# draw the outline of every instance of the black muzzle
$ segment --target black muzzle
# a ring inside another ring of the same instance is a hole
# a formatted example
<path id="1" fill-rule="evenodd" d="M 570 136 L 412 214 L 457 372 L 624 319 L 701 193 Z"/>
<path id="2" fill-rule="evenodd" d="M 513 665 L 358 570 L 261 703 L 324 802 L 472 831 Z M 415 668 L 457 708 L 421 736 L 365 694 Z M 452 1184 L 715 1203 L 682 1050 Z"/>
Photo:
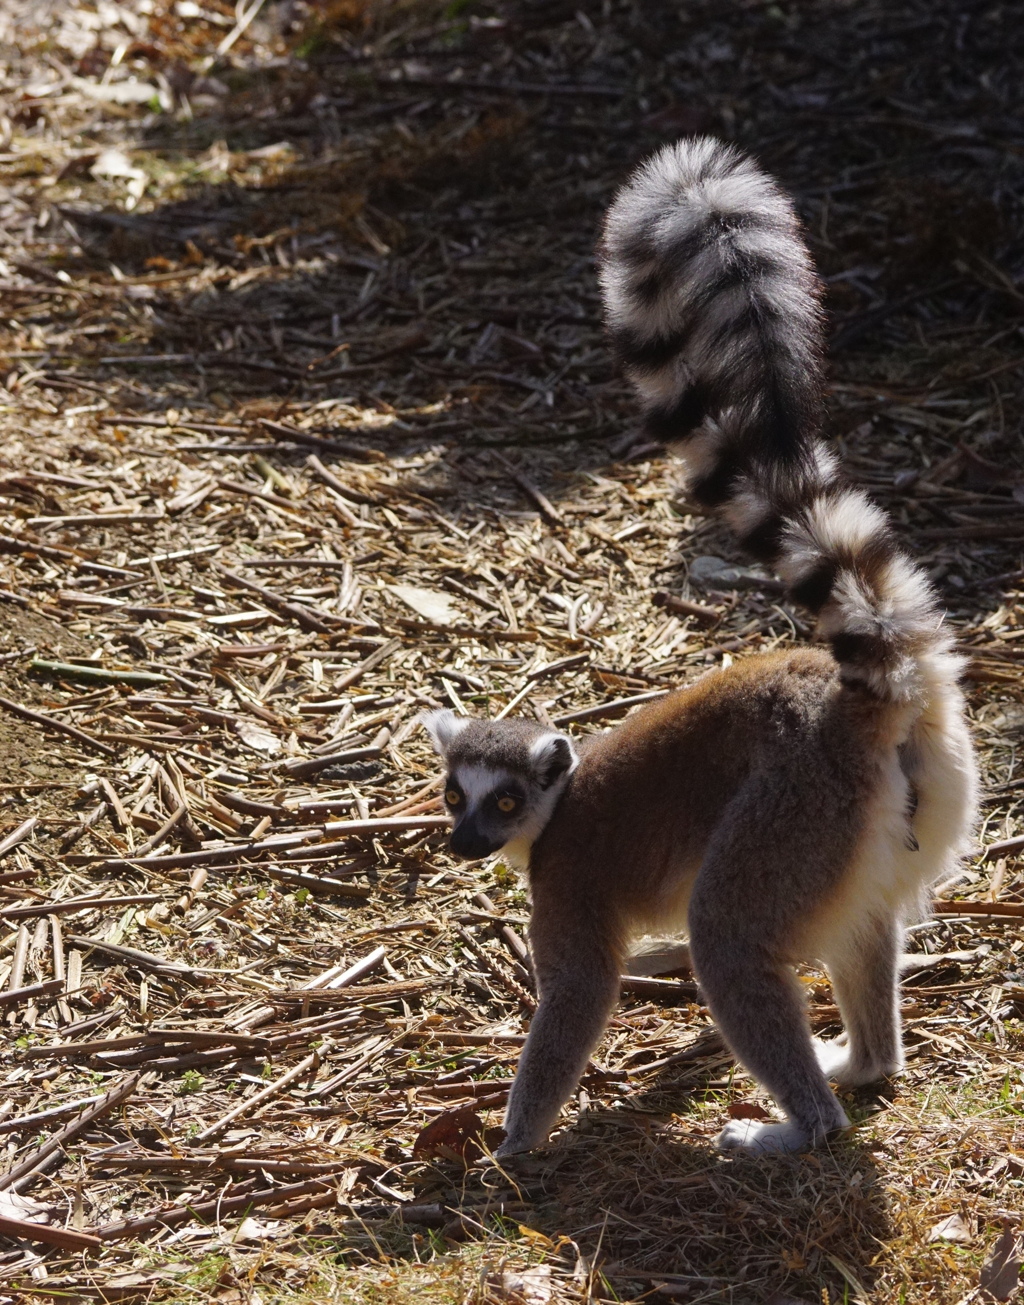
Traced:
<path id="1" fill-rule="evenodd" d="M 450 849 L 459 857 L 469 860 L 476 860 L 487 856 L 499 850 L 503 842 L 483 833 L 471 822 L 463 822 L 452 830 L 450 838 Z"/>

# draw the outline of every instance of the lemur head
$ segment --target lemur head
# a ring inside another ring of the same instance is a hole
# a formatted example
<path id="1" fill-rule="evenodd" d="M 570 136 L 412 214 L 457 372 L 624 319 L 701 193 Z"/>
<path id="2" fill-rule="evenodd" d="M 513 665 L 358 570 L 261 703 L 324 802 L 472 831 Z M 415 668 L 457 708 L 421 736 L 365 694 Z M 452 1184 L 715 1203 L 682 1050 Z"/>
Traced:
<path id="1" fill-rule="evenodd" d="M 467 859 L 482 858 L 510 844 L 531 845 L 545 826 L 579 757 L 567 736 L 521 720 L 484 721 L 459 717 L 447 709 L 425 713 L 421 718 L 447 768 L 444 802 L 453 822 L 450 845 L 453 852 Z"/>

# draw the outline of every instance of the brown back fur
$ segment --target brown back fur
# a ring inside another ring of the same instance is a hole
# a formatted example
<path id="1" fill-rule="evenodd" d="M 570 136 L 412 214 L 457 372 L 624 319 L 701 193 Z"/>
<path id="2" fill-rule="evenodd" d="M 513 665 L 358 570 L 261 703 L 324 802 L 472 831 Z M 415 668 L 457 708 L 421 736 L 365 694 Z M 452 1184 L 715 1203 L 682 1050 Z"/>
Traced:
<path id="1" fill-rule="evenodd" d="M 747 659 L 725 671 L 715 672 L 637 713 L 613 731 L 590 741 L 552 820 L 533 846 L 529 874 L 536 902 L 554 893 L 568 905 L 567 899 L 593 911 L 600 901 L 603 918 L 631 924 L 635 930 L 684 922 L 690 890 L 710 842 L 738 828 L 745 830 L 745 846 L 734 847 L 735 878 L 721 887 L 747 900 L 722 906 L 747 912 L 754 901 L 759 913 L 777 911 L 781 899 L 800 907 L 804 917 L 836 886 L 860 834 L 867 799 L 878 778 L 878 705 L 842 688 L 834 659 L 827 652 L 811 649 Z M 757 822 L 731 820 L 731 808 L 756 798 L 760 788 L 773 809 L 765 812 L 765 836 L 786 807 L 789 846 L 783 866 L 757 835 Z M 763 882 L 768 874 L 783 875 L 788 882 Z M 543 928 L 542 909 L 534 917 Z"/>

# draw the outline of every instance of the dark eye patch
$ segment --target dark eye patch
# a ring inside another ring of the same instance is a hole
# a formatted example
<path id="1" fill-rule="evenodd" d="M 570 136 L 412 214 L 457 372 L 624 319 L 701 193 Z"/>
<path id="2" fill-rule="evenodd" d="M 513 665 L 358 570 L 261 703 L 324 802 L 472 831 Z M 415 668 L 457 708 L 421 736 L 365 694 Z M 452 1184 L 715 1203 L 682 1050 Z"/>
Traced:
<path id="1" fill-rule="evenodd" d="M 525 797 L 517 791 L 497 791 L 491 794 L 489 800 L 501 815 L 511 815 L 522 806 Z"/>

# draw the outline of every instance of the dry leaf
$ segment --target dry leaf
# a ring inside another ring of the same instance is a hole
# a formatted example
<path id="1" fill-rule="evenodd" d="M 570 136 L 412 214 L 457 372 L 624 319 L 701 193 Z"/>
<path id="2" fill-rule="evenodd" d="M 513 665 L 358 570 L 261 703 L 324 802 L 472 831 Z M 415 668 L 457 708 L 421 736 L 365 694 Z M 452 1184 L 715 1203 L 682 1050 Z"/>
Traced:
<path id="1" fill-rule="evenodd" d="M 991 1299 L 1002 1301 L 1011 1297 L 1019 1285 L 1020 1249 L 1015 1228 L 1009 1220 L 1004 1220 L 1003 1230 L 990 1255 L 980 1271 L 979 1282 L 982 1291 Z"/>
<path id="2" fill-rule="evenodd" d="M 274 755 L 282 749 L 282 741 L 275 735 L 252 722 L 245 720 L 239 720 L 236 724 L 235 728 L 238 735 L 245 744 L 254 750 Z"/>
<path id="3" fill-rule="evenodd" d="M 73 77 L 70 84 L 87 96 L 100 101 L 122 104 L 145 104 L 155 99 L 160 101 L 166 112 L 171 105 L 158 86 L 140 81 L 133 77 L 124 81 L 105 84 L 83 78 Z"/>
<path id="4" fill-rule="evenodd" d="M 111 1302 L 144 1302 L 154 1299 L 157 1292 L 175 1284 L 176 1279 L 175 1275 L 166 1271 L 152 1272 L 128 1270 L 123 1272 L 117 1272 L 103 1279 L 102 1296 L 91 1298 Z M 170 1267 L 183 1272 L 187 1270 L 185 1265 L 175 1265 Z"/>
<path id="5" fill-rule="evenodd" d="M 90 170 L 94 177 L 119 178 L 127 181 L 127 189 L 132 202 L 125 205 L 131 209 L 145 191 L 149 180 L 145 172 L 132 164 L 130 160 L 122 151 L 115 149 L 108 149 L 101 152 Z"/>
<path id="6" fill-rule="evenodd" d="M 29 1197 L 20 1194 L 12 1190 L 0 1191 L 0 1215 L 28 1222 L 49 1223 L 53 1221 L 53 1207 L 42 1204 Z"/>
<path id="7" fill-rule="evenodd" d="M 953 1214 L 942 1220 L 931 1228 L 927 1238 L 927 1242 L 944 1241 L 962 1243 L 966 1243 L 972 1240 L 973 1234 L 961 1214 Z"/>
<path id="8" fill-rule="evenodd" d="M 729 1116 L 734 1119 L 772 1120 L 771 1114 L 755 1102 L 741 1102 L 730 1103 L 727 1109 Z"/>
<path id="9" fill-rule="evenodd" d="M 458 620 L 459 613 L 449 597 L 442 592 L 404 585 L 390 585 L 386 587 L 419 615 L 436 625 L 446 625 Z"/>
<path id="10" fill-rule="evenodd" d="M 468 1106 L 440 1115 L 424 1128 L 417 1137 L 413 1147 L 413 1154 L 416 1159 L 438 1158 L 450 1160 L 461 1159 L 469 1164 L 483 1153 L 479 1141 L 484 1135 L 483 1123 L 474 1107 Z"/>
<path id="11" fill-rule="evenodd" d="M 712 555 L 701 555 L 691 561 L 688 570 L 688 578 L 691 583 L 702 589 L 719 589 L 724 590 L 755 587 L 763 582 L 765 578 L 760 571 L 746 566 L 734 564 Z"/>
<path id="12" fill-rule="evenodd" d="M 518 1226 L 520 1236 L 535 1249 L 549 1251 L 557 1249 L 558 1244 L 545 1234 L 521 1223 Z"/>
<path id="13" fill-rule="evenodd" d="M 544 1265 L 539 1265 L 524 1270 L 503 1272 L 498 1278 L 492 1277 L 487 1281 L 491 1296 L 511 1305 L 544 1305 L 553 1299 L 554 1285 L 551 1281 L 551 1267 Z"/>
<path id="14" fill-rule="evenodd" d="M 251 1216 L 246 1216 L 234 1232 L 226 1232 L 222 1240 L 230 1243 L 263 1241 L 279 1235 L 291 1226 L 285 1220 L 260 1220 Z"/>

